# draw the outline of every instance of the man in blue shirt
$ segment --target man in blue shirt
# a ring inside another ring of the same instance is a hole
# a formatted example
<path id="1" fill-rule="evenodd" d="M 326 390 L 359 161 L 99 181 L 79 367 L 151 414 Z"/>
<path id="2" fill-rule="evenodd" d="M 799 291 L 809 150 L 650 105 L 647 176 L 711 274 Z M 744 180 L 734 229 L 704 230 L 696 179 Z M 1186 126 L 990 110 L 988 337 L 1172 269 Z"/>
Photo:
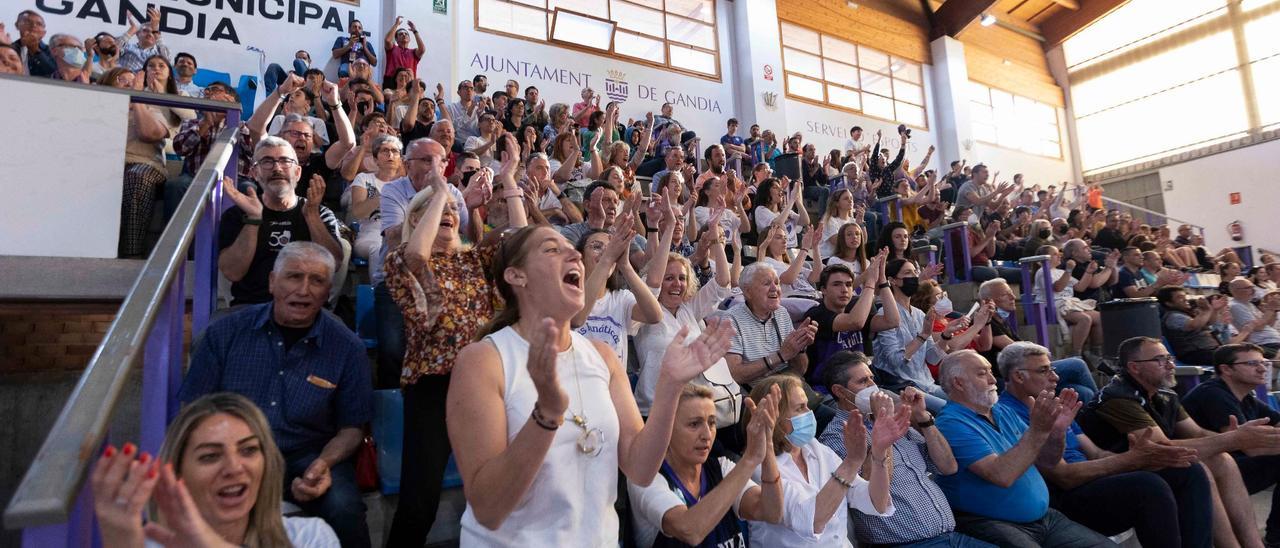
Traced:
<path id="1" fill-rule="evenodd" d="M 1099 449 L 1073 422 L 1068 429 L 1062 459 L 1054 466 L 1040 469 L 1049 484 L 1050 504 L 1073 520 L 1103 534 L 1116 535 L 1133 527 L 1142 546 L 1197 547 L 1212 544 L 1212 511 L 1210 486 L 1206 471 L 1195 460 L 1195 451 L 1188 448 L 1152 442 L 1149 434 L 1130 434 L 1130 451 L 1117 454 Z M 996 407 L 1010 410 L 1025 422 L 1030 420 L 1029 401 L 1042 392 L 1055 390 L 1059 380 L 1047 349 L 1031 342 L 1015 342 L 1005 347 L 998 356 L 999 370 L 1007 383 Z"/>
<path id="2" fill-rule="evenodd" d="M 331 288 L 334 258 L 323 246 L 310 242 L 291 242 L 279 252 L 269 279 L 272 302 L 246 306 L 211 324 L 193 347 L 190 367 L 178 397 L 185 404 L 211 392 L 233 392 L 252 399 L 265 413 L 286 464 L 284 496 L 310 513 L 321 517 L 333 527 L 343 546 L 370 546 L 364 506 L 355 479 L 354 456 L 372 414 L 372 386 L 363 343 L 338 319 L 322 310 Z"/>
<path id="3" fill-rule="evenodd" d="M 939 383 L 951 401 L 937 417 L 937 426 L 949 443 L 958 466 L 957 473 L 936 478 L 952 506 L 960 532 L 1000 546 L 1024 547 L 1055 546 L 1063 547 L 1108 546 L 1114 543 L 1049 507 L 1049 494 L 1044 479 L 1034 465 L 1053 467 L 1061 460 L 1065 435 L 1079 406 L 1074 391 L 1067 390 L 1061 399 L 1046 390 L 1034 400 L 1029 429 L 1017 415 L 1005 407 L 996 406 L 998 394 L 990 364 L 977 352 L 967 349 L 949 354 L 940 364 Z"/>

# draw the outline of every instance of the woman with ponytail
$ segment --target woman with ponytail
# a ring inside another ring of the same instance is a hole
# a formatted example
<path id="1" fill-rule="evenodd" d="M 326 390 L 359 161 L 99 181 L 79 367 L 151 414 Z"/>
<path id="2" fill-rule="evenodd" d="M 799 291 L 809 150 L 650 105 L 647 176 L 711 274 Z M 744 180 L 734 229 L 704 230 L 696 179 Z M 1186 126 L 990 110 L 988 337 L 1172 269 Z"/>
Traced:
<path id="1" fill-rule="evenodd" d="M 506 306 L 484 331 L 485 337 L 462 350 L 450 385 L 447 409 L 450 440 L 461 476 L 467 505 L 461 521 L 460 546 L 617 546 L 618 517 L 614 508 L 619 468 L 633 485 L 648 486 L 657 475 L 672 433 L 677 403 L 684 385 L 717 362 L 727 349 L 734 330 L 730 321 L 711 321 L 702 335 L 686 345 L 687 328 L 677 333 L 664 356 L 648 421 L 642 421 L 624 368 L 608 345 L 591 341 L 570 329 L 570 321 L 584 306 L 584 270 L 580 252 L 551 226 L 539 225 L 517 230 L 500 244 L 490 273 Z"/>

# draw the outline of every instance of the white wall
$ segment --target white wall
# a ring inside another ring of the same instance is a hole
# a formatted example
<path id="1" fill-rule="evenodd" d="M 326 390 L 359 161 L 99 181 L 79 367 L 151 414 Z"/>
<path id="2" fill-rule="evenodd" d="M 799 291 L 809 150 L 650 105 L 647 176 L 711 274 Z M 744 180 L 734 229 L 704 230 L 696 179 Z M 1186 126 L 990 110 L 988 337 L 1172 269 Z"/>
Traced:
<path id="1" fill-rule="evenodd" d="M 21 138 L 9 138 L 0 155 L 0 173 L 4 174 L 5 199 L 0 200 L 0 255 L 113 258 L 117 255 L 128 99 L 125 95 L 93 92 L 89 89 L 51 85 L 3 78 L 0 82 L 0 96 L 21 108 L 0 109 L 0 128 L 21 128 Z M 64 115 L 67 105 L 75 105 L 78 112 L 74 117 Z"/>
<path id="2" fill-rule="evenodd" d="M 1277 219 L 1277 207 L 1280 203 L 1280 189 L 1277 185 L 1277 173 L 1280 166 L 1280 141 L 1272 141 L 1213 155 L 1159 169 L 1163 189 L 1167 189 L 1172 182 L 1172 190 L 1163 190 L 1166 213 L 1172 217 L 1186 220 L 1205 227 L 1206 244 L 1213 249 L 1229 246 L 1250 245 L 1280 251 L 1280 223 Z M 1239 242 L 1231 240 L 1226 226 L 1237 219 L 1243 224 L 1245 238 Z M 1230 195 L 1233 191 L 1241 193 L 1241 204 L 1230 205 Z"/>

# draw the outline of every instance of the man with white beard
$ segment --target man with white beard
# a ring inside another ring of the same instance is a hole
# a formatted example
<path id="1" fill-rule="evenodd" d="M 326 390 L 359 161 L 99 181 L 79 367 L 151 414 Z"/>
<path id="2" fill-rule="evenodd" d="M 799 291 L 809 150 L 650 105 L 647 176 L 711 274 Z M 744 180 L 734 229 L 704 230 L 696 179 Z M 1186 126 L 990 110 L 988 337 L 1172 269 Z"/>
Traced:
<path id="1" fill-rule="evenodd" d="M 1031 405 L 1029 427 L 1015 413 L 1004 406 L 996 406 L 999 397 L 991 364 L 977 352 L 965 349 L 949 354 L 940 364 L 939 383 L 951 401 L 936 418 L 937 427 L 950 443 L 958 468 L 957 473 L 936 478 L 952 507 L 959 532 L 999 546 L 1027 547 L 1046 546 L 1115 546 L 1107 538 L 1073 521 L 1050 507 L 1047 485 L 1037 468 L 1054 467 L 1062 458 L 1066 432 L 1080 407 L 1075 391 L 1067 388 L 1058 398 L 1049 390 L 1042 391 Z"/>

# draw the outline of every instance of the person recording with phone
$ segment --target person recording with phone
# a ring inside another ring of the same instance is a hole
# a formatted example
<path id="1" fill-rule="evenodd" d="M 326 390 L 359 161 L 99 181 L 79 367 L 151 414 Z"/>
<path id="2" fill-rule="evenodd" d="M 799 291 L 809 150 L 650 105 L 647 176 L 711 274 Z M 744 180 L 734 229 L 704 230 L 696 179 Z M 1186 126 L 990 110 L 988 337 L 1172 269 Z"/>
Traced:
<path id="1" fill-rule="evenodd" d="M 1213 365 L 1213 352 L 1223 344 L 1244 342 L 1250 332 L 1236 330 L 1231 324 L 1228 309 L 1229 302 L 1227 296 L 1220 294 L 1191 298 L 1183 287 L 1168 287 L 1160 290 L 1156 296 L 1161 306 L 1162 316 L 1162 334 L 1168 341 L 1178 361 L 1188 365 Z"/>
<path id="2" fill-rule="evenodd" d="M 337 38 L 332 49 L 332 57 L 339 60 L 339 67 L 338 71 L 339 77 L 348 77 L 350 64 L 359 58 L 365 59 L 370 65 L 377 66 L 377 59 L 375 50 L 366 40 L 362 22 L 358 20 L 353 20 L 348 27 L 349 35 Z"/>

